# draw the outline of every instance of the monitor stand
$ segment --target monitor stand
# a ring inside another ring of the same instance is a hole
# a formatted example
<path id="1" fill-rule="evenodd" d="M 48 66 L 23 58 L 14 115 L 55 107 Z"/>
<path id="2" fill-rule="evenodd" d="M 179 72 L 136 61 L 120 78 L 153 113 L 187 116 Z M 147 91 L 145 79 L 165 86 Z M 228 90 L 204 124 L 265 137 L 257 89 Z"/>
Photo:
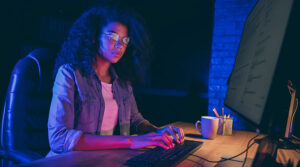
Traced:
<path id="1" fill-rule="evenodd" d="M 288 80 L 288 84 L 287 86 L 289 90 L 291 97 L 290 105 L 289 110 L 286 126 L 285 134 L 284 137 L 287 138 L 291 138 L 292 134 L 293 126 L 293 120 L 297 109 L 298 103 L 298 99 L 296 97 L 296 89 L 293 85 L 292 81 Z"/>
<path id="2" fill-rule="evenodd" d="M 291 138 L 281 138 L 280 140 L 279 138 L 278 147 L 278 148 L 283 149 L 300 149 L 300 145 L 299 143 L 297 144 L 291 140 L 293 139 Z"/>
<path id="3" fill-rule="evenodd" d="M 288 84 L 287 86 L 289 90 L 291 97 L 290 105 L 289 110 L 286 126 L 286 128 L 284 138 L 279 139 L 278 147 L 282 149 L 299 149 L 299 144 L 297 144 L 293 143 L 292 138 L 293 138 L 292 133 L 293 135 L 293 125 L 295 114 L 297 110 L 298 104 L 298 100 L 296 97 L 296 89 L 293 85 L 292 81 L 288 80 Z"/>

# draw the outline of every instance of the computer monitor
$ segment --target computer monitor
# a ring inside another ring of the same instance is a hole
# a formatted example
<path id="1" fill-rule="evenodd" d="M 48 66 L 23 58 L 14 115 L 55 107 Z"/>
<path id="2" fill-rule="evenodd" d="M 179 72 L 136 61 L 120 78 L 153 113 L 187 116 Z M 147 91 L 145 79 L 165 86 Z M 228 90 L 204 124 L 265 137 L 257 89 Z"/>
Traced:
<path id="1" fill-rule="evenodd" d="M 245 23 L 234 66 L 228 82 L 228 87 L 224 103 L 224 105 L 240 115 L 251 123 L 263 133 L 279 133 L 283 135 L 289 110 L 291 98 L 287 85 L 289 79 L 296 85 L 300 85 L 299 81 L 300 73 L 300 62 L 297 62 L 297 57 L 300 57 L 300 52 L 298 51 L 300 47 L 298 40 L 300 39 L 299 33 L 300 29 L 298 24 L 299 20 L 299 7 L 297 0 L 258 0 L 255 6 L 248 16 Z"/>

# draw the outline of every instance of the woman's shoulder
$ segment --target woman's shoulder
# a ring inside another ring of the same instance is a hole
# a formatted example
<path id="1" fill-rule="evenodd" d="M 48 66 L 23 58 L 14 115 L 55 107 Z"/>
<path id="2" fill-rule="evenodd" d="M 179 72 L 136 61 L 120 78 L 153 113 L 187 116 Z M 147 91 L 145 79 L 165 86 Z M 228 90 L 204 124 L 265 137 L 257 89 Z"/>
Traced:
<path id="1" fill-rule="evenodd" d="M 71 77 L 74 78 L 71 76 L 78 75 L 79 71 L 79 70 L 74 64 L 68 63 L 66 64 L 64 64 L 59 67 L 57 74 L 57 75 L 61 74 L 60 75 Z"/>
<path id="2" fill-rule="evenodd" d="M 69 63 L 68 63 L 61 65 L 58 70 L 59 71 L 65 71 L 66 70 L 71 71 L 75 71 L 76 69 L 76 68 L 73 64 Z"/>
<path id="3" fill-rule="evenodd" d="M 61 71 L 72 73 L 81 73 L 79 68 L 75 65 L 71 63 L 68 63 L 61 65 L 58 70 L 58 72 Z"/>

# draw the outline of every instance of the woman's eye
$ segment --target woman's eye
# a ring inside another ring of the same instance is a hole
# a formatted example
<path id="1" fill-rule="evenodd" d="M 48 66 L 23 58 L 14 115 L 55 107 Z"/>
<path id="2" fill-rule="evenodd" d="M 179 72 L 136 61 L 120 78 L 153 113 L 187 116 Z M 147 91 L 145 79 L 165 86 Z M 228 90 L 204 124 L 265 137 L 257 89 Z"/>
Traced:
<path id="1" fill-rule="evenodd" d="M 116 35 L 111 35 L 111 38 L 116 41 L 117 41 L 119 37 Z"/>
<path id="2" fill-rule="evenodd" d="M 116 41 L 116 39 L 112 37 L 109 37 L 110 40 Z"/>

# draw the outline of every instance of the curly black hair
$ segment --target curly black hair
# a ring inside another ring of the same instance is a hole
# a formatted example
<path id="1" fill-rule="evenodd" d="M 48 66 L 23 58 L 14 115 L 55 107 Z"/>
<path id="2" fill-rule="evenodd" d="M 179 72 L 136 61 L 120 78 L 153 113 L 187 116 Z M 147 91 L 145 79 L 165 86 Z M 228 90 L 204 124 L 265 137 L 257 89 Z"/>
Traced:
<path id="1" fill-rule="evenodd" d="M 96 58 L 98 45 L 99 45 L 99 36 L 103 27 L 112 22 L 119 22 L 127 26 L 130 38 L 130 42 L 127 47 L 123 57 L 118 63 L 112 64 L 120 78 L 131 82 L 142 81 L 145 77 L 146 71 L 150 61 L 151 41 L 142 18 L 136 13 L 131 10 L 125 9 L 119 6 L 113 6 L 103 5 L 92 8 L 81 15 L 74 23 L 71 28 L 66 41 L 64 42 L 56 60 L 54 71 L 54 75 L 56 75 L 58 69 L 62 64 L 70 63 L 80 70 L 81 73 L 86 76 L 90 74 L 93 70 L 92 65 Z"/>

